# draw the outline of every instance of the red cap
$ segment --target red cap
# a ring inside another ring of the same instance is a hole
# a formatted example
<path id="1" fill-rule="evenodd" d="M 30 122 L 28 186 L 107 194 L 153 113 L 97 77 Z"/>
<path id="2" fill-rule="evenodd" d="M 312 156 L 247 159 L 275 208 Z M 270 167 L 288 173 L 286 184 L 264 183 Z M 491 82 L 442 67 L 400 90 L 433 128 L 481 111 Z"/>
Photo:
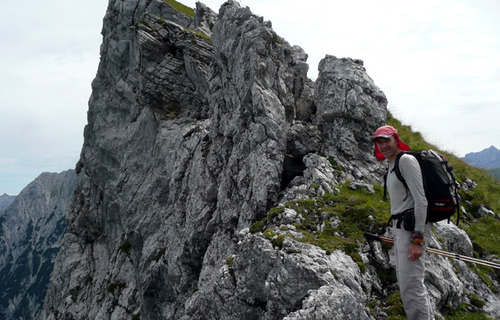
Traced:
<path id="1" fill-rule="evenodd" d="M 404 151 L 406 151 L 410 150 L 410 147 L 406 144 L 403 143 L 397 133 L 397 130 L 391 126 L 387 125 L 379 128 L 375 131 L 374 136 L 374 140 L 379 137 L 389 138 L 393 135 L 395 137 L 398 143 L 399 148 Z M 375 144 L 375 154 L 378 161 L 383 161 L 385 158 L 380 152 L 376 143 Z"/>

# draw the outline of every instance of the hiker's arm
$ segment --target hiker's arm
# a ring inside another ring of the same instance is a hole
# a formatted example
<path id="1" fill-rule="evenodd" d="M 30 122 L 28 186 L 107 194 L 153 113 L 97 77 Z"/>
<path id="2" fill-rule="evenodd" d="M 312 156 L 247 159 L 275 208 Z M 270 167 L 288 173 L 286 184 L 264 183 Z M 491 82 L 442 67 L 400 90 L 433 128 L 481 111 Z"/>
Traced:
<path id="1" fill-rule="evenodd" d="M 423 232 L 424 230 L 427 212 L 427 202 L 423 185 L 421 170 L 417 159 L 410 155 L 403 155 L 400 160 L 399 165 L 401 173 L 407 184 L 414 202 L 415 226 L 415 231 Z"/>

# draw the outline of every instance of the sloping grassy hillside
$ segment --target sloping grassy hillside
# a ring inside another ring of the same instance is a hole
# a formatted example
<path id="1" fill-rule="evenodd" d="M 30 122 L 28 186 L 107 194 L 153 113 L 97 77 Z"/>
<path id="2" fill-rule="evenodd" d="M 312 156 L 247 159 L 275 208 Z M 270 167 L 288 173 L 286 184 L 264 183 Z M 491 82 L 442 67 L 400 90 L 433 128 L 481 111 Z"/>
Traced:
<path id="1" fill-rule="evenodd" d="M 500 181 L 500 168 L 495 168 L 497 169 L 489 169 L 488 172 L 490 174 L 498 180 Z"/>

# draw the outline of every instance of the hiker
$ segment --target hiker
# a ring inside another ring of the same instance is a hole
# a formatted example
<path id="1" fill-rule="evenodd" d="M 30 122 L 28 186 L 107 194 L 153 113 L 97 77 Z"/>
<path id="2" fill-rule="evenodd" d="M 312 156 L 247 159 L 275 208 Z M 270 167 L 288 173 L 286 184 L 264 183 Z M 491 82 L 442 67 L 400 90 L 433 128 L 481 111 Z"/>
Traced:
<path id="1" fill-rule="evenodd" d="M 421 169 L 416 158 L 404 153 L 399 160 L 399 167 L 408 187 L 408 191 L 393 171 L 397 155 L 403 151 L 407 151 L 411 148 L 402 142 L 395 128 L 386 125 L 377 129 L 374 134 L 375 154 L 378 161 L 389 160 L 389 168 L 386 181 L 390 198 L 391 212 L 393 219 L 393 232 L 395 244 L 396 272 L 404 308 L 408 319 L 413 320 L 425 320 L 434 319 L 428 293 L 424 283 L 425 266 L 424 233 L 427 210 L 427 202 L 424 191 Z M 413 219 L 414 225 L 410 225 Z"/>

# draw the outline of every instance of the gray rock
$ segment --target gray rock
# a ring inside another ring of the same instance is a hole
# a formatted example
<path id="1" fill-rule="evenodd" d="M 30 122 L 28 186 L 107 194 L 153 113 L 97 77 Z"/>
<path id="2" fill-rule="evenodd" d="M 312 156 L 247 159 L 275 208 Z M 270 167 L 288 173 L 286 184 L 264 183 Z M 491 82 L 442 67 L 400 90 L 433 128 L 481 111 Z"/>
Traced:
<path id="1" fill-rule="evenodd" d="M 84 144 L 77 168 L 78 182 L 72 206 L 67 219 L 68 229 L 55 265 L 41 319 L 71 318 L 118 319 L 137 317 L 144 319 L 306 319 L 325 317 L 363 319 L 373 318 L 365 305 L 385 291 L 373 266 L 369 265 L 364 273 L 351 257 L 340 251 L 328 254 L 319 247 L 293 239 L 301 231 L 293 224 L 305 218 L 288 208 L 273 219 L 273 230 L 252 234 L 249 228 L 253 222 L 267 219 L 269 210 L 292 200 L 313 198 L 322 194 L 336 192 L 338 184 L 349 180 L 356 186 L 368 187 L 379 181 L 383 168 L 373 157 L 372 131 L 385 122 L 387 113 L 385 96 L 374 84 L 359 61 L 328 56 L 321 62 L 316 84 L 307 78 L 307 55 L 300 47 L 292 46 L 274 32 L 270 23 L 233 1 L 223 3 L 217 15 L 199 3 L 192 17 L 179 13 L 163 1 L 135 0 L 117 1 L 111 0 L 104 22 L 101 58 L 90 101 Z M 450 264 L 436 263 L 439 273 L 453 278 L 448 283 L 437 277 L 431 279 L 434 304 L 462 303 L 466 297 L 452 288 L 468 288 L 454 272 Z M 365 264 L 391 265 L 385 251 L 367 245 L 359 253 Z M 330 218 L 325 214 L 317 229 L 339 224 L 338 218 Z M 484 297 L 491 297 L 483 287 L 471 286 Z"/>
<path id="2" fill-rule="evenodd" d="M 372 134 L 379 126 L 383 125 L 387 116 L 387 100 L 382 92 L 367 74 L 362 61 L 348 58 L 338 59 L 333 56 L 328 55 L 320 62 L 318 79 L 316 80 L 314 96 L 317 109 L 316 122 L 322 126 L 322 132 L 331 147 L 336 153 L 340 151 L 349 159 L 363 159 L 366 154 L 372 152 L 373 145 L 372 140 Z"/>
<path id="3" fill-rule="evenodd" d="M 369 192 L 373 194 L 375 193 L 374 186 L 369 184 L 363 183 L 354 182 L 350 184 L 349 188 L 353 190 L 358 190 L 362 188 L 367 190 Z"/>
<path id="4" fill-rule="evenodd" d="M 473 246 L 471 241 L 465 231 L 459 228 L 452 222 L 449 223 L 445 220 L 433 224 L 435 232 L 436 237 L 439 237 L 440 243 L 444 246 L 444 250 L 448 250 L 458 254 L 470 256 L 474 255 L 473 254 Z"/>
<path id="5" fill-rule="evenodd" d="M 469 178 L 466 178 L 466 179 L 462 185 L 462 189 L 463 187 L 467 192 L 470 189 L 478 187 L 477 186 L 477 184 Z"/>
<path id="6" fill-rule="evenodd" d="M 481 205 L 479 209 L 479 212 L 480 216 L 484 217 L 489 216 L 496 217 L 496 213 L 493 211 L 489 209 L 482 205 Z"/>

